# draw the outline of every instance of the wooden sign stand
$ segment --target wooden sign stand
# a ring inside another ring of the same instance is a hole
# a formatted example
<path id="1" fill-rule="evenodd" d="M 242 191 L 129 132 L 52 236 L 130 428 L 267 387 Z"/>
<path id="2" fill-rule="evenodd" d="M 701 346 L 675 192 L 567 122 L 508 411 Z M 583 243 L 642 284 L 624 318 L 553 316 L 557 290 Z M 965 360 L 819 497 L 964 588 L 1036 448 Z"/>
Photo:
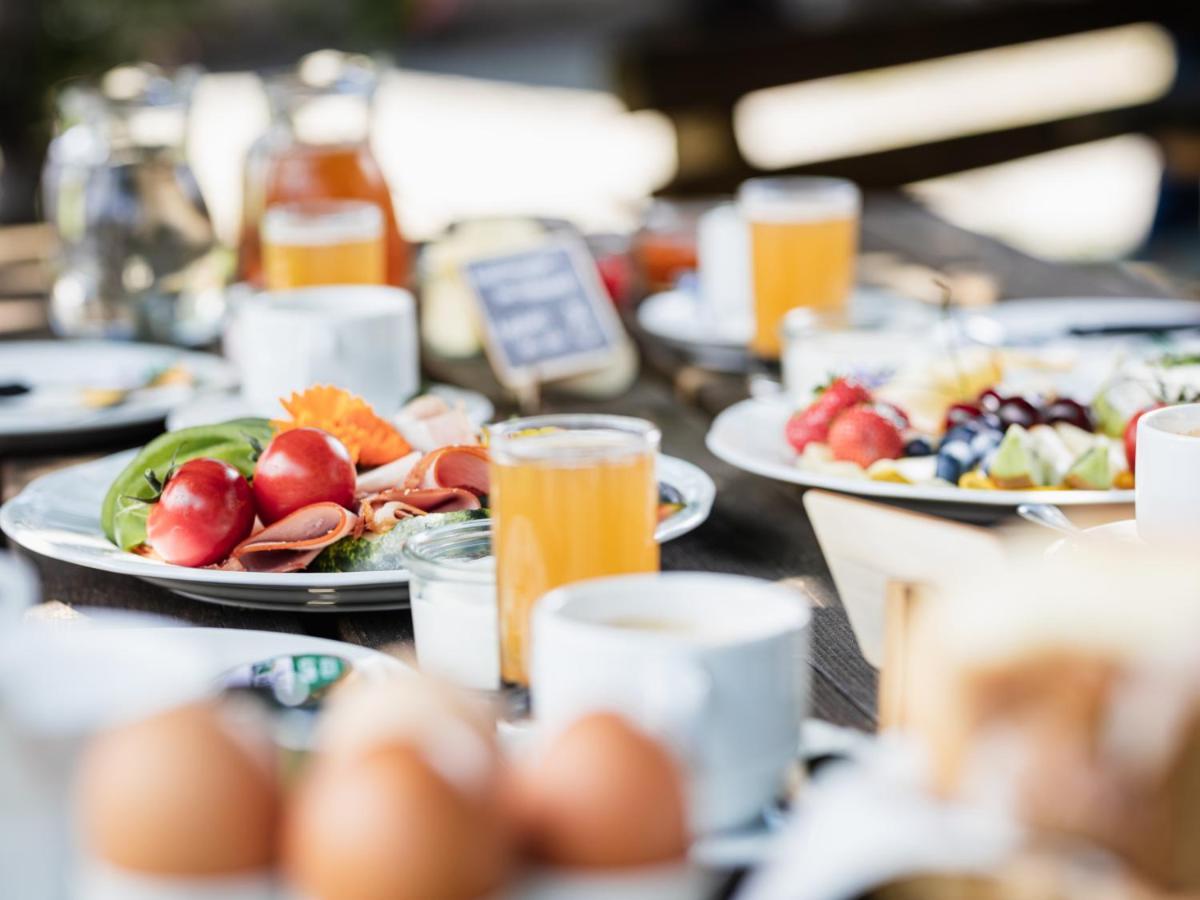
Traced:
<path id="1" fill-rule="evenodd" d="M 540 243 L 515 252 L 465 261 L 461 267 L 464 281 L 474 296 L 483 330 L 486 355 L 498 380 L 514 394 L 523 413 L 536 412 L 540 405 L 540 385 L 545 382 L 599 371 L 618 361 L 626 335 L 588 249 L 581 239 L 551 236 Z"/>

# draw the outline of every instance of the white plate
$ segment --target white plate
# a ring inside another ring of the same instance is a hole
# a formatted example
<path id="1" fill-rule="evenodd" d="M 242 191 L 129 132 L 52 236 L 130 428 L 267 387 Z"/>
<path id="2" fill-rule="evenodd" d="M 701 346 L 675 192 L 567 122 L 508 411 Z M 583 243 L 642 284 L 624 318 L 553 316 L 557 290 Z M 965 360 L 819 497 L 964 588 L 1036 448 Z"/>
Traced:
<path id="1" fill-rule="evenodd" d="M 695 349 L 711 347 L 744 351 L 753 333 L 753 321 L 749 313 L 742 319 L 731 321 L 721 328 L 703 310 L 699 296 L 695 292 L 684 290 L 672 290 L 650 295 L 637 308 L 637 321 L 646 332 L 666 342 Z"/>
<path id="2" fill-rule="evenodd" d="M 967 317 L 967 331 L 979 339 L 991 343 L 1035 343 L 1067 337 L 1081 330 L 1085 332 L 1121 328 L 1138 329 L 1171 328 L 1190 323 L 1200 330 L 1200 301 L 1160 298 L 1077 297 L 1073 298 L 1036 298 L 1006 301 Z"/>
<path id="3" fill-rule="evenodd" d="M 758 398 L 739 402 L 721 413 L 715 420 L 706 438 L 707 447 L 719 458 L 740 469 L 776 480 L 852 494 L 906 501 L 1012 508 L 1023 503 L 1043 503 L 1061 505 L 1131 504 L 1134 499 L 1134 490 L 1085 491 L 1079 490 L 971 490 L 946 485 L 909 485 L 828 475 L 803 469 L 795 464 L 796 454 L 784 438 L 784 426 L 795 407 L 785 401 Z"/>
<path id="4" fill-rule="evenodd" d="M 747 369 L 749 362 L 747 347 L 753 332 L 753 317 L 748 309 L 744 317 L 718 322 L 708 315 L 699 296 L 695 291 L 682 288 L 650 295 L 637 309 L 637 321 L 646 333 L 665 343 L 689 354 L 698 365 L 718 371 L 741 372 Z M 864 321 L 877 322 L 882 319 L 925 319 L 931 315 L 929 308 L 918 301 L 877 288 L 858 285 L 849 300 L 849 308 L 853 316 Z"/>
<path id="5" fill-rule="evenodd" d="M 133 576 L 191 598 L 243 607 L 319 611 L 345 611 L 403 608 L 408 607 L 407 571 L 336 573 L 267 573 L 237 572 L 174 566 L 122 551 L 106 539 L 99 524 L 99 511 L 108 486 L 137 453 L 136 449 L 58 470 L 34 480 L 0 509 L 0 527 L 14 543 L 49 558 L 102 571 Z M 657 534 L 660 541 L 672 540 L 696 528 L 708 517 L 715 495 L 715 484 L 700 468 L 678 458 L 659 456 L 658 478 L 682 492 L 686 507 L 660 524 Z"/>
<path id="6" fill-rule="evenodd" d="M 162 420 L 173 407 L 205 391 L 226 391 L 237 382 L 235 372 L 228 362 L 214 355 L 158 345 L 101 341 L 28 341 L 4 343 L 0 356 L 0 383 L 22 382 L 33 389 L 30 393 L 0 400 L 0 438 L 34 438 L 148 424 Z M 92 409 L 82 403 L 83 388 L 133 388 L 143 383 L 152 372 L 174 365 L 183 365 L 195 378 L 194 384 L 139 390 L 123 403 L 103 409 Z"/>
<path id="7" fill-rule="evenodd" d="M 256 409 L 239 393 L 224 393 L 200 397 L 171 411 L 166 420 L 166 426 L 168 431 L 250 416 L 273 418 L 285 415 L 282 407 Z M 426 392 L 443 398 L 450 406 L 461 404 L 469 420 L 476 425 L 482 425 L 490 421 L 494 414 L 494 406 L 486 396 L 478 392 L 450 385 L 435 384 L 428 387 Z"/>
<path id="8" fill-rule="evenodd" d="M 409 667 L 396 658 L 367 647 L 334 640 L 282 632 L 272 632 L 243 629 L 196 627 L 172 624 L 160 627 L 142 626 L 153 631 L 155 644 L 160 647 L 174 648 L 202 659 L 206 667 L 205 676 L 214 680 L 238 665 L 267 660 L 281 655 L 312 654 L 335 655 L 347 660 L 360 672 L 375 671 L 382 673 L 394 671 L 408 671 Z"/>

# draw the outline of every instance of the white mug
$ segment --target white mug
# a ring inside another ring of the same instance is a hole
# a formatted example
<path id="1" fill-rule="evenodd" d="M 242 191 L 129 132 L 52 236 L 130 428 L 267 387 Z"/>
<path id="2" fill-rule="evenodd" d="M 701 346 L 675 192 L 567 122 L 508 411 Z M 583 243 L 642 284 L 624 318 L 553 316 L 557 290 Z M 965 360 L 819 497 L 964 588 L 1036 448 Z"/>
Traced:
<path id="1" fill-rule="evenodd" d="M 580 582 L 554 590 L 536 604 L 533 620 L 531 686 L 534 719 L 539 726 L 553 731 L 592 711 L 616 711 L 675 749 L 688 770 L 690 822 L 696 834 L 731 828 L 752 822 L 778 794 L 786 769 L 796 757 L 807 698 L 810 613 L 802 597 L 791 589 L 747 577 L 706 573 L 669 573 L 621 576 Z"/>
<path id="2" fill-rule="evenodd" d="M 1154 410 L 1143 415 L 1137 425 L 1135 498 L 1137 528 L 1140 538 L 1149 543 L 1179 543 L 1200 541 L 1200 404 L 1186 404 Z"/>
<path id="3" fill-rule="evenodd" d="M 738 329 L 750 330 L 753 318 L 750 236 L 748 224 L 742 217 L 736 205 L 731 202 L 718 205 L 702 214 L 697 225 L 698 278 L 702 312 L 714 330 L 723 335 L 738 333 Z"/>
<path id="4" fill-rule="evenodd" d="M 419 366 L 414 297 L 406 290 L 385 286 L 339 285 L 262 293 L 246 299 L 235 313 L 227 336 L 226 349 L 240 371 L 243 396 L 254 410 L 276 410 L 278 400 L 316 384 L 336 385 L 362 397 L 382 416 L 392 416 L 419 388 Z"/>

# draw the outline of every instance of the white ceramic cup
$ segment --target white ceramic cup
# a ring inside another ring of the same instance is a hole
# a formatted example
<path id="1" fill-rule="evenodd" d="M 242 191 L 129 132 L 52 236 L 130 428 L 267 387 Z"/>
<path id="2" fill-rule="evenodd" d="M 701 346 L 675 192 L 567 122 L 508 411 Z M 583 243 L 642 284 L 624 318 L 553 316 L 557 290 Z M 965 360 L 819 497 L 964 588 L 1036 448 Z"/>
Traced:
<path id="1" fill-rule="evenodd" d="M 412 295 L 404 289 L 384 286 L 343 285 L 315 287 L 263 293 L 246 299 L 235 312 L 227 337 L 226 350 L 240 370 L 243 396 L 255 410 L 274 410 L 279 399 L 317 384 L 335 385 L 365 398 L 379 415 L 390 416 L 419 389 L 419 365 L 415 305 Z"/>
<path id="2" fill-rule="evenodd" d="M 1200 404 L 1186 404 L 1154 410 L 1143 415 L 1137 425 L 1136 517 L 1138 534 L 1146 542 L 1160 544 L 1190 542 L 1200 539 Z"/>
<path id="3" fill-rule="evenodd" d="M 700 216 L 697 227 L 698 280 L 702 312 L 714 330 L 720 334 L 737 333 L 737 329 L 748 330 L 752 325 L 753 314 L 749 227 L 733 202 L 718 205 Z"/>
<path id="4" fill-rule="evenodd" d="M 533 711 L 538 726 L 553 731 L 594 710 L 617 712 L 674 748 L 689 772 L 689 810 L 692 829 L 699 835 L 751 823 L 778 794 L 786 768 L 797 756 L 800 730 L 807 702 L 810 613 L 802 597 L 788 588 L 748 577 L 707 573 L 667 573 L 623 576 L 578 582 L 553 591 L 536 604 L 533 622 L 531 684 Z"/>

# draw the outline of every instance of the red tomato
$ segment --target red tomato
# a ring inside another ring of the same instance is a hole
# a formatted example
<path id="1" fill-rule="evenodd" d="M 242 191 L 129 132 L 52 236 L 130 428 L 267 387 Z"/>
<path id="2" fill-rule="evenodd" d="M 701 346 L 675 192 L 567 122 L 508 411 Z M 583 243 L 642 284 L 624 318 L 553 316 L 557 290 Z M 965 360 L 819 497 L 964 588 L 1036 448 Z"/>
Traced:
<path id="1" fill-rule="evenodd" d="M 322 430 L 314 428 L 301 428 L 282 432 L 274 438 L 257 462 L 253 482 L 253 490 L 259 516 L 265 524 L 270 524 L 305 506 L 321 502 L 333 502 L 353 510 L 356 481 L 356 471 L 348 451 L 340 441 Z"/>
<path id="2" fill-rule="evenodd" d="M 147 541 L 157 554 L 172 564 L 193 567 L 207 566 L 224 560 L 236 546 L 250 534 L 255 518 L 254 504 L 250 487 L 235 467 L 219 460 L 202 458 L 185 462 L 171 474 L 159 497 L 150 510 L 147 522 Z"/>
<path id="3" fill-rule="evenodd" d="M 1126 458 L 1130 471 L 1136 473 L 1135 463 L 1136 455 L 1137 426 L 1140 419 L 1145 413 L 1161 408 L 1167 404 L 1158 403 L 1134 414 L 1127 423 L 1123 435 Z"/>

